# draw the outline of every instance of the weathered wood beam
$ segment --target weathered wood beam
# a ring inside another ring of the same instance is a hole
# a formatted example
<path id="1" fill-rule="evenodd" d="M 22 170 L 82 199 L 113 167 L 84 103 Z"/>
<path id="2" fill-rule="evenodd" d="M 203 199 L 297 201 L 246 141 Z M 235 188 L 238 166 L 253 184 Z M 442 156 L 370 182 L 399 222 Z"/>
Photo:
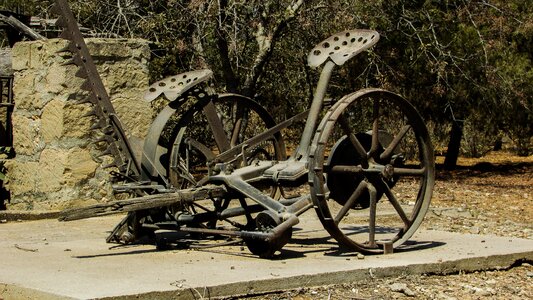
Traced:
<path id="1" fill-rule="evenodd" d="M 69 209 L 62 211 L 59 220 L 62 221 L 70 221 L 88 218 L 108 215 L 168 206 L 180 203 L 183 204 L 193 202 L 197 200 L 207 199 L 224 196 L 227 191 L 223 186 L 208 185 L 203 187 L 180 190 L 175 192 L 151 195 L 141 197 L 98 204 L 86 207 Z"/>
<path id="2" fill-rule="evenodd" d="M 5 15 L 1 14 L 0 15 L 0 21 L 2 21 L 14 28 L 23 33 L 29 37 L 34 40 L 42 40 L 46 39 L 45 37 L 36 32 L 14 17 L 12 16 L 6 17 Z"/>

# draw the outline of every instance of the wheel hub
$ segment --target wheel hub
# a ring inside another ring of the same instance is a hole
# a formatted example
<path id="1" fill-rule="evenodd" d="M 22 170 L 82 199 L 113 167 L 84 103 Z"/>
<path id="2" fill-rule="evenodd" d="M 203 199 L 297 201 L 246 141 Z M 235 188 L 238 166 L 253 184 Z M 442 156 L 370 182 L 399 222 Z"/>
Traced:
<path id="1" fill-rule="evenodd" d="M 281 250 L 284 245 L 289 241 L 292 235 L 292 228 L 289 228 L 282 233 L 279 237 L 267 240 L 263 240 L 250 238 L 245 239 L 246 245 L 250 251 L 254 254 L 259 256 L 263 258 L 270 258 L 274 255 L 276 251 Z M 278 225 L 282 223 L 281 218 L 274 213 L 270 211 L 266 210 L 258 214 L 255 219 L 256 225 L 257 230 L 265 232 L 269 232 Z"/>
<path id="2" fill-rule="evenodd" d="M 362 158 L 357 152 L 347 136 L 342 136 L 335 144 L 331 151 L 331 154 L 328 160 L 328 166 L 331 168 L 338 165 L 349 166 L 358 166 L 363 165 L 365 159 L 369 165 L 380 165 L 384 166 L 381 175 L 390 188 L 394 185 L 394 168 L 393 164 L 398 164 L 400 160 L 396 159 L 394 162 L 386 161 L 375 161 L 371 159 Z M 334 200 L 341 205 L 344 205 L 357 187 L 363 180 L 373 179 L 366 177 L 370 175 L 363 172 L 357 173 L 329 173 L 327 183 L 330 193 L 330 198 Z M 356 200 L 351 209 L 364 209 L 370 207 L 370 194 L 365 190 Z M 367 152 L 371 148 L 372 137 L 369 133 L 357 133 L 356 137 Z M 390 142 L 390 136 L 385 132 L 380 132 L 380 142 L 376 157 L 385 151 L 383 146 Z M 379 200 L 383 194 L 383 190 L 377 187 L 377 199 Z"/>

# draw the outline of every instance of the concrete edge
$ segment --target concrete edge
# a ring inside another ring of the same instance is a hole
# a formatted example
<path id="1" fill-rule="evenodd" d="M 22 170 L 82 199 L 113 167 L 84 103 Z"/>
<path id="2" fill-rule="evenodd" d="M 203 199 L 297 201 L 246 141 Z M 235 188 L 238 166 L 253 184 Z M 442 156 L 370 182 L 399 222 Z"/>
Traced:
<path id="1" fill-rule="evenodd" d="M 443 275 L 456 273 L 460 271 L 469 272 L 504 269 L 508 269 L 518 262 L 533 262 L 533 250 L 527 252 L 468 258 L 438 263 L 413 264 L 406 266 L 360 269 L 336 272 L 313 274 L 289 277 L 233 283 L 207 287 L 191 287 L 170 291 L 156 291 L 142 294 L 117 296 L 101 298 L 108 300 L 145 299 L 206 299 L 221 298 L 233 296 L 247 296 L 306 287 L 356 282 L 378 278 L 383 278 L 399 276 L 428 274 L 433 275 Z"/>
<path id="2" fill-rule="evenodd" d="M 48 300 L 63 300 L 72 299 L 74 298 L 67 297 L 45 292 L 38 290 L 29 288 L 21 287 L 16 285 L 0 283 L 0 300 L 3 299 L 9 300 L 7 299 L 31 300 L 35 299 Z"/>
<path id="3" fill-rule="evenodd" d="M 60 215 L 60 211 L 56 210 L 50 211 L 33 211 L 11 210 L 0 211 L 0 220 L 11 221 L 20 221 L 18 220 L 25 221 L 32 220 L 53 219 L 57 219 Z"/>

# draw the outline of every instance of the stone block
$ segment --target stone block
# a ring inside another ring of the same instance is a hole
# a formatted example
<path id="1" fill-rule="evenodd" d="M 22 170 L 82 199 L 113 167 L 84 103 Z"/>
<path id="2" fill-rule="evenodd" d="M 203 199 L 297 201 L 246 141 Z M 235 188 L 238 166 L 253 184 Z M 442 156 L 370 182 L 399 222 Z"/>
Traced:
<path id="1" fill-rule="evenodd" d="M 64 102 L 59 100 L 52 100 L 45 106 L 42 113 L 41 122 L 41 133 L 45 143 L 51 143 L 61 137 L 63 132 L 64 126 L 63 116 L 64 112 Z"/>
<path id="2" fill-rule="evenodd" d="M 63 116 L 63 138 L 76 138 L 85 139 L 88 141 L 92 133 L 90 128 L 94 122 L 94 119 L 89 117 L 82 117 L 86 114 L 92 109 L 92 105 L 88 104 L 75 104 L 71 102 L 67 102 L 64 107 Z"/>
<path id="3" fill-rule="evenodd" d="M 7 160 L 5 166 L 7 170 L 7 175 L 6 188 L 11 192 L 12 198 L 11 202 L 14 204 L 20 201 L 22 195 L 31 193 L 37 190 L 38 175 L 36 173 L 38 170 L 39 166 L 38 162 L 30 161 L 23 161 Z"/>
<path id="4" fill-rule="evenodd" d="M 41 193 L 47 194 L 51 192 L 55 192 L 60 190 L 65 183 L 63 177 L 65 170 L 66 150 L 56 149 L 44 149 L 41 154 L 39 160 L 39 170 L 36 172 L 39 176 L 36 181 L 37 181 L 37 190 Z"/>
<path id="5" fill-rule="evenodd" d="M 39 133 L 41 125 L 41 119 L 36 116 L 32 116 L 28 117 L 21 114 L 14 113 L 12 116 L 13 134 L 13 144 L 14 148 L 19 156 L 34 156 L 44 147 L 44 143 L 41 139 Z"/>
<path id="6" fill-rule="evenodd" d="M 15 72 L 14 77 L 13 94 L 14 92 L 16 103 L 16 108 L 18 109 L 33 110 L 36 102 L 35 99 L 35 92 L 34 88 L 36 79 L 34 74 L 18 72 Z"/>
<path id="7" fill-rule="evenodd" d="M 134 101 L 130 98 L 117 97 L 113 100 L 113 104 L 117 111 L 117 113 L 120 113 L 120 117 L 124 127 L 128 129 L 128 133 L 139 138 L 143 138 L 145 137 L 152 122 L 152 116 L 150 115 L 152 111 L 149 103 L 140 101 Z"/>
<path id="8" fill-rule="evenodd" d="M 90 178 L 94 177 L 96 170 L 99 165 L 92 158 L 88 149 L 74 148 L 69 150 L 66 156 L 64 173 L 63 175 L 64 181 L 67 186 L 74 186 L 85 183 Z"/>

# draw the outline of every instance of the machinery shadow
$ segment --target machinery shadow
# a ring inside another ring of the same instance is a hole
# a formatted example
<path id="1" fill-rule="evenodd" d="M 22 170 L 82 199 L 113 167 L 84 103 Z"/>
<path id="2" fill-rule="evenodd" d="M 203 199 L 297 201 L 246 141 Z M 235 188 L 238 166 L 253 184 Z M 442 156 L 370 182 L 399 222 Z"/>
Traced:
<path id="1" fill-rule="evenodd" d="M 313 253 L 324 253 L 325 256 L 356 257 L 359 253 L 341 245 L 324 230 L 303 230 L 299 228 L 294 228 L 294 234 L 288 243 L 269 260 L 287 260 L 305 257 Z M 178 242 L 174 243 L 164 250 L 157 249 L 154 245 L 145 243 L 126 245 L 118 245 L 108 248 L 118 252 L 101 254 L 89 255 L 73 256 L 73 258 L 84 259 L 103 257 L 108 257 L 127 255 L 136 255 L 166 251 L 194 251 L 233 256 L 260 259 L 264 260 L 266 258 L 261 258 L 249 252 L 243 241 L 233 240 L 233 242 L 227 243 L 212 244 L 192 243 L 187 244 Z M 394 253 L 400 253 L 424 250 L 445 246 L 445 242 L 409 240 L 402 245 L 394 249 Z M 361 227 L 351 227 L 351 235 L 360 234 L 364 234 L 368 231 Z M 378 233 L 389 233 L 391 229 L 384 227 L 376 228 Z M 154 247 L 150 249 L 146 249 L 147 246 Z M 322 237 L 316 235 L 324 233 Z M 379 254 L 369 254 L 372 255 L 381 255 Z M 140 250 L 139 247 L 145 247 Z"/>

